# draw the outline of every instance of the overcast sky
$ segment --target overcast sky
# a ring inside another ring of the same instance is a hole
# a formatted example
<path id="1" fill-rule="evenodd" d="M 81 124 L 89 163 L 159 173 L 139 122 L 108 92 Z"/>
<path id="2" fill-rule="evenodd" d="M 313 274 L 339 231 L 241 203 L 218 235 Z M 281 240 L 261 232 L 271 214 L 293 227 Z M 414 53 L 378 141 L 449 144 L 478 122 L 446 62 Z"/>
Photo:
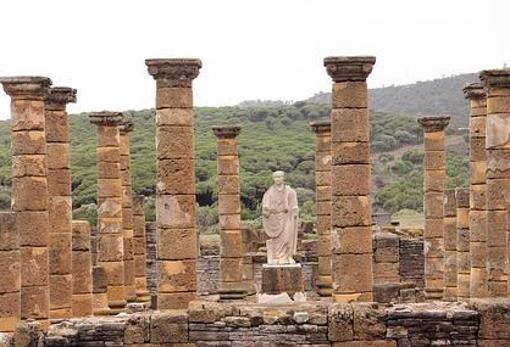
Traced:
<path id="1" fill-rule="evenodd" d="M 234 105 L 244 100 L 265 99 L 300 100 L 308 97 L 319 91 L 330 91 L 330 80 L 322 64 L 323 57 L 330 55 L 376 55 L 377 62 L 369 81 L 369 87 L 410 83 L 458 73 L 475 72 L 485 68 L 501 68 L 505 62 L 510 66 L 510 0 L 429 0 L 425 1 L 393 0 L 205 0 L 167 1 L 53 0 L 13 0 L 0 2 L 0 76 L 21 75 L 42 75 L 51 77 L 55 86 L 70 86 L 78 89 L 78 103 L 69 107 L 70 112 L 101 110 L 120 110 L 150 108 L 154 105 L 155 81 L 147 74 L 144 58 L 191 57 L 201 58 L 203 65 L 200 75 L 194 82 L 195 104 L 201 106 Z M 2 92 L 0 96 L 0 118 L 9 117 L 9 98 Z"/>

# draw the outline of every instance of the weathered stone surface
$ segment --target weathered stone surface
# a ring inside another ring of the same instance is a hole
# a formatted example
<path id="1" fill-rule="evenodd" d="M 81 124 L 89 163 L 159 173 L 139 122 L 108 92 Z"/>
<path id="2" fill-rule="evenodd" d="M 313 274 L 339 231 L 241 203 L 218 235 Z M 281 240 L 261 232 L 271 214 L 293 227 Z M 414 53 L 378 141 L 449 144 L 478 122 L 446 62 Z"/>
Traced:
<path id="1" fill-rule="evenodd" d="M 197 237 L 194 229 L 165 229 L 157 228 L 157 250 L 159 259 L 172 260 L 189 259 L 193 259 L 197 258 L 197 249 L 198 251 Z"/>

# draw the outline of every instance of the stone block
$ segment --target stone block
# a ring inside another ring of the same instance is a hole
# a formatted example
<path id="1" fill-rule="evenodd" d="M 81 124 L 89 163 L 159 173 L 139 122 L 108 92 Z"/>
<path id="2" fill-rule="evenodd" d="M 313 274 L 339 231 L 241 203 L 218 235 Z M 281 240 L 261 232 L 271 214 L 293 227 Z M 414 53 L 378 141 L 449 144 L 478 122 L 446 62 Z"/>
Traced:
<path id="1" fill-rule="evenodd" d="M 425 218 L 443 218 L 443 192 L 425 192 L 424 197 L 424 202 Z"/>
<path id="2" fill-rule="evenodd" d="M 315 207 L 315 211 L 316 215 L 321 216 L 328 216 L 328 220 L 332 210 L 332 205 L 331 201 L 316 201 Z M 329 224 L 331 224 L 330 221 Z"/>
<path id="3" fill-rule="evenodd" d="M 17 292 L 0 294 L 0 331 L 5 332 L 11 332 L 15 330 L 17 322 L 19 321 L 21 314 L 20 310 L 21 308 L 21 303 L 20 301 L 21 297 L 19 291 Z"/>
<path id="4" fill-rule="evenodd" d="M 507 282 L 506 255 L 506 247 L 488 247 L 488 260 L 487 264 L 488 274 L 488 281 L 502 281 Z"/>
<path id="5" fill-rule="evenodd" d="M 471 184 L 481 184 L 485 185 L 486 181 L 486 173 L 487 165 L 486 161 L 482 161 L 484 162 L 470 162 L 470 176 Z"/>
<path id="6" fill-rule="evenodd" d="M 50 308 L 51 310 L 71 307 L 72 293 L 72 283 L 73 279 L 71 274 L 66 275 L 50 275 Z"/>
<path id="7" fill-rule="evenodd" d="M 121 175 L 120 166 L 118 162 L 97 162 L 97 177 L 99 177 L 105 179 L 120 179 Z"/>
<path id="8" fill-rule="evenodd" d="M 174 125 L 181 126 L 193 126 L 193 110 L 190 108 L 164 108 L 156 110 L 156 126 L 170 126 Z"/>
<path id="9" fill-rule="evenodd" d="M 390 283 L 400 283 L 399 268 L 399 263 L 377 263 L 377 262 L 373 264 L 373 279 L 377 284 Z"/>
<path id="10" fill-rule="evenodd" d="M 425 219 L 424 237 L 425 239 L 434 238 L 438 238 L 443 237 L 444 233 L 444 221 L 445 220 L 436 218 L 434 219 Z"/>
<path id="11" fill-rule="evenodd" d="M 315 161 L 315 166 L 316 174 L 319 172 L 326 171 L 330 171 L 331 168 L 332 158 L 331 154 L 328 152 L 324 153 L 316 152 Z"/>
<path id="12" fill-rule="evenodd" d="M 21 286 L 46 286 L 49 282 L 49 266 L 48 249 L 45 247 L 20 247 L 20 257 L 22 266 L 21 269 Z"/>
<path id="13" fill-rule="evenodd" d="M 369 124 L 369 120 L 368 109 L 362 108 L 364 109 L 332 109 L 331 114 L 332 142 L 368 142 L 370 129 Z"/>
<path id="14" fill-rule="evenodd" d="M 49 233 L 48 212 L 25 211 L 27 212 L 16 212 L 16 225 L 17 233 L 19 236 L 19 244 L 22 246 L 47 246 L 49 242 Z"/>
<path id="15" fill-rule="evenodd" d="M 49 143 L 46 148 L 47 152 L 47 164 L 49 169 L 68 169 L 70 166 L 70 147 L 69 143 Z"/>
<path id="16" fill-rule="evenodd" d="M 144 277 L 145 279 L 145 272 L 146 262 L 145 255 L 135 255 L 134 258 L 134 266 L 135 276 L 138 277 Z"/>
<path id="17" fill-rule="evenodd" d="M 238 175 L 239 173 L 239 160 L 237 155 L 221 155 L 219 156 L 218 157 L 218 175 Z"/>
<path id="18" fill-rule="evenodd" d="M 168 108 L 192 108 L 193 106 L 192 88 L 157 88 L 156 95 L 156 106 L 157 110 Z"/>
<path id="19" fill-rule="evenodd" d="M 506 211 L 487 211 L 487 247 L 497 247 L 506 244 L 507 240 L 506 221 L 507 215 Z"/>
<path id="20" fill-rule="evenodd" d="M 243 248 L 242 237 L 241 233 L 239 229 L 235 230 L 220 230 L 220 257 L 237 258 L 241 258 L 243 255 Z"/>
<path id="21" fill-rule="evenodd" d="M 375 341 L 360 341 L 338 342 L 334 342 L 331 347 L 397 347 L 397 342 L 393 340 L 377 340 Z"/>
<path id="22" fill-rule="evenodd" d="M 161 310 L 172 309 L 186 309 L 192 300 L 196 299 L 196 291 L 191 291 L 189 292 L 184 292 L 166 293 L 158 292 L 157 299 L 157 308 Z"/>
<path id="23" fill-rule="evenodd" d="M 264 264 L 262 270 L 262 286 L 261 293 L 275 295 L 285 293 L 292 295 L 299 292 L 304 292 L 302 268 L 300 264 L 278 265 L 272 265 Z"/>
<path id="24" fill-rule="evenodd" d="M 332 173 L 329 171 L 316 171 L 315 176 L 315 180 L 316 186 L 327 186 L 331 187 L 332 179 Z"/>
<path id="25" fill-rule="evenodd" d="M 25 177 L 21 178 L 12 178 L 11 199 L 11 209 L 16 212 L 21 211 L 45 211 L 48 207 L 48 187 L 46 177 Z"/>
<path id="26" fill-rule="evenodd" d="M 120 197 L 122 196 L 121 183 L 120 179 L 109 179 L 97 178 L 97 194 L 98 198 Z"/>
<path id="27" fill-rule="evenodd" d="M 443 192 L 445 189 L 445 178 L 446 178 L 444 170 L 427 170 L 424 176 L 424 191 L 429 192 Z"/>
<path id="28" fill-rule="evenodd" d="M 157 164 L 157 178 L 156 189 L 158 194 L 166 195 L 164 194 L 179 195 L 186 194 L 190 195 L 195 194 L 195 183 L 194 160 L 186 159 L 166 159 L 164 160 L 159 160 Z"/>
<path id="29" fill-rule="evenodd" d="M 234 175 L 230 176 L 224 176 L 220 175 L 219 177 L 218 175 L 218 192 L 221 194 L 227 194 L 225 195 L 232 194 L 239 194 L 240 190 L 240 185 L 239 176 Z"/>
<path id="30" fill-rule="evenodd" d="M 339 342 L 352 341 L 354 338 L 354 314 L 353 310 L 352 305 L 348 304 L 333 304 L 328 312 L 328 339 L 333 342 Z"/>
<path id="31" fill-rule="evenodd" d="M 18 250 L 19 246 L 19 235 L 16 229 L 16 218 L 17 214 L 10 212 L 0 212 L 0 251 Z"/>
<path id="32" fill-rule="evenodd" d="M 11 100 L 11 127 L 12 131 L 29 130 L 45 130 L 45 118 L 44 103 L 43 101 L 27 100 L 20 99 L 22 100 Z"/>
<path id="33" fill-rule="evenodd" d="M 219 213 L 220 215 L 227 214 L 237 214 L 241 213 L 241 208 L 240 197 L 237 193 L 233 195 L 220 195 L 218 198 L 218 207 Z"/>
<path id="34" fill-rule="evenodd" d="M 486 210 L 487 208 L 486 186 L 484 185 L 471 185 L 470 188 L 470 206 L 472 210 Z"/>
<path id="35" fill-rule="evenodd" d="M 172 261 L 169 260 L 165 261 L 157 261 L 157 277 L 158 293 L 164 292 L 165 293 L 195 291 L 196 289 L 196 260 L 176 260 Z"/>
<path id="36" fill-rule="evenodd" d="M 237 142 L 236 138 L 219 138 L 217 144 L 217 150 L 218 156 L 238 156 Z"/>
<path id="37" fill-rule="evenodd" d="M 108 305 L 111 310 L 114 313 L 123 309 L 127 305 L 126 298 L 126 287 L 122 284 L 118 285 L 109 285 L 107 288 L 107 295 Z"/>
<path id="38" fill-rule="evenodd" d="M 371 226 L 371 204 L 369 196 L 332 196 L 332 225 L 336 227 L 363 226 Z"/>
<path id="39" fill-rule="evenodd" d="M 333 287 L 335 293 L 351 293 L 370 292 L 372 289 L 372 257 L 370 253 L 365 254 L 332 254 L 332 263 Z"/>
<path id="40" fill-rule="evenodd" d="M 92 292 L 92 288 L 91 257 L 89 251 L 74 251 L 72 255 L 72 264 L 73 286 L 73 293 L 77 294 L 81 294 L 88 293 Z"/>
<path id="41" fill-rule="evenodd" d="M 98 260 L 98 265 L 104 269 L 106 275 L 108 286 L 123 286 L 124 282 L 124 266 L 122 261 L 112 262 L 99 262 Z"/>
<path id="42" fill-rule="evenodd" d="M 350 165 L 341 165 L 332 167 L 332 185 L 332 194 L 336 196 L 349 196 L 370 195 L 370 182 L 371 172 L 370 165 L 359 164 Z"/>
<path id="43" fill-rule="evenodd" d="M 478 162 L 482 162 L 486 160 L 486 156 L 485 139 L 484 137 L 473 137 L 469 139 L 470 151 L 470 160 L 473 161 Z"/>
<path id="44" fill-rule="evenodd" d="M 156 195 L 156 219 L 159 227 L 170 228 L 194 228 L 195 224 L 195 195 L 180 195 L 176 196 L 170 195 Z"/>
<path id="45" fill-rule="evenodd" d="M 510 113 L 510 105 L 509 98 L 506 96 L 491 96 L 487 103 L 487 114 L 502 113 Z"/>
<path id="46" fill-rule="evenodd" d="M 442 150 L 438 151 L 426 150 L 424 156 L 424 169 L 426 170 L 430 170 L 432 171 L 445 169 L 446 163 L 446 152 Z"/>
<path id="47" fill-rule="evenodd" d="M 45 112 L 45 127 L 47 142 L 61 142 L 61 143 L 70 141 L 69 130 L 69 122 L 67 113 L 64 111 L 52 111 L 50 112 Z"/>
<path id="48" fill-rule="evenodd" d="M 92 294 L 76 294 L 72 296 L 72 317 L 83 317 L 92 316 L 93 312 L 93 298 Z"/>
<path id="49" fill-rule="evenodd" d="M 316 184 L 316 202 L 323 201 L 331 202 L 331 185 L 317 186 Z"/>
<path id="50" fill-rule="evenodd" d="M 122 235 L 118 234 L 100 234 L 96 236 L 97 248 L 96 255 L 97 253 L 97 262 L 123 261 L 123 239 Z"/>
<path id="51" fill-rule="evenodd" d="M 443 131 L 438 131 L 440 132 L 428 132 L 424 133 L 424 147 L 426 151 L 444 151 L 445 147 L 445 135 Z"/>
<path id="52" fill-rule="evenodd" d="M 23 155 L 46 154 L 46 140 L 44 131 L 36 130 L 32 130 L 30 131 L 20 131 L 12 132 L 11 137 L 11 150 L 13 156 Z"/>
<path id="53" fill-rule="evenodd" d="M 56 169 L 54 170 L 50 170 L 47 177 L 48 187 L 48 191 L 51 196 L 71 196 L 71 173 L 69 169 Z"/>
<path id="54" fill-rule="evenodd" d="M 353 316 L 354 336 L 356 340 L 367 340 L 365 341 L 381 340 L 386 337 L 386 320 L 387 318 L 385 312 L 386 308 L 384 306 L 371 303 L 358 303 L 352 305 L 353 309 Z"/>
<path id="55" fill-rule="evenodd" d="M 505 210 L 507 204 L 505 196 L 505 192 L 510 190 L 510 179 L 487 179 L 487 208 L 490 210 Z"/>
<path id="56" fill-rule="evenodd" d="M 89 222 L 84 220 L 72 220 L 72 251 L 90 251 L 90 239 L 91 235 L 90 226 Z"/>
<path id="57" fill-rule="evenodd" d="M 331 256 L 332 252 L 332 243 L 331 239 L 332 239 L 331 235 L 327 235 L 323 234 L 324 235 L 319 235 L 318 249 L 317 253 L 319 257 L 326 257 Z"/>
<path id="58" fill-rule="evenodd" d="M 495 179 L 510 178 L 510 153 L 506 150 L 500 150 L 495 149 L 488 151 L 489 155 L 487 159 L 487 169 L 486 174 L 488 179 Z"/>
<path id="59" fill-rule="evenodd" d="M 0 272 L 2 275 L 2 281 L 0 281 L 0 293 L 4 293 L 13 292 L 19 291 L 21 285 L 20 270 L 21 272 L 20 253 L 18 250 L 12 250 L 10 251 L 0 251 Z"/>
<path id="60" fill-rule="evenodd" d="M 158 127 L 156 130 L 156 151 L 158 160 L 165 159 L 194 159 L 194 135 L 192 127 L 182 126 L 169 126 L 167 127 Z"/>
<path id="61" fill-rule="evenodd" d="M 444 258 L 440 257 L 442 258 L 426 258 L 425 263 L 425 275 L 426 275 L 428 279 L 437 279 L 441 281 L 442 282 L 443 281 L 444 265 Z"/>
<path id="62" fill-rule="evenodd" d="M 374 259 L 376 262 L 389 263 L 398 263 L 399 261 L 399 250 L 397 246 L 397 248 L 391 247 L 377 247 L 374 251 Z"/>
<path id="63" fill-rule="evenodd" d="M 120 148 L 118 147 L 98 147 L 96 148 L 97 154 L 97 160 L 98 164 L 102 162 L 109 163 L 113 163 L 118 165 L 119 173 L 120 175 Z"/>
<path id="64" fill-rule="evenodd" d="M 332 252 L 336 254 L 366 254 L 372 252 L 372 234 L 371 227 L 367 226 L 362 227 L 356 227 L 334 228 L 332 230 Z"/>
<path id="65" fill-rule="evenodd" d="M 487 255 L 487 250 L 486 243 L 484 242 L 475 242 L 472 241 L 470 244 L 471 269 L 476 268 L 484 268 L 486 267 Z"/>
<path id="66" fill-rule="evenodd" d="M 23 320 L 30 319 L 47 319 L 49 314 L 49 286 L 31 286 L 22 288 L 21 293 L 21 317 Z"/>
<path id="67" fill-rule="evenodd" d="M 223 282 L 241 282 L 243 275 L 243 259 L 239 257 L 240 258 L 220 258 L 220 269 L 221 277 Z"/>
<path id="68" fill-rule="evenodd" d="M 332 93 L 331 95 L 332 99 L 332 108 L 368 108 L 368 95 L 367 86 L 366 82 L 350 81 L 349 82 L 339 83 L 334 83 Z"/>
<path id="69" fill-rule="evenodd" d="M 488 293 L 487 292 L 487 272 L 485 268 L 471 268 L 470 279 L 470 296 L 473 298 L 479 298 L 486 297 Z"/>
<path id="70" fill-rule="evenodd" d="M 241 218 L 240 214 L 229 214 L 227 215 L 220 215 L 219 218 L 219 224 L 220 230 L 240 230 L 241 228 Z"/>
<path id="71" fill-rule="evenodd" d="M 198 243 L 197 245 L 198 238 L 195 229 L 167 229 L 157 228 L 157 255 L 158 259 L 170 260 L 193 259 L 197 258 Z"/>
<path id="72" fill-rule="evenodd" d="M 70 234 L 71 230 L 72 212 L 72 200 L 71 196 L 50 196 L 49 199 L 48 210 L 50 227 L 49 225 L 49 233 L 68 233 Z"/>
<path id="73" fill-rule="evenodd" d="M 12 165 L 12 177 L 38 176 L 45 176 L 48 168 L 47 167 L 46 156 L 41 154 L 37 154 L 35 155 L 20 155 L 11 157 Z"/>
<path id="74" fill-rule="evenodd" d="M 332 142 L 332 165 L 353 164 L 370 164 L 370 145 L 368 141 L 363 142 Z"/>
<path id="75" fill-rule="evenodd" d="M 121 223 L 122 211 L 122 200 L 120 196 L 116 197 L 98 198 L 98 203 L 97 214 L 100 219 L 116 219 L 115 222 Z"/>
<path id="76" fill-rule="evenodd" d="M 102 125 L 97 127 L 96 132 L 97 130 L 97 147 L 118 147 L 120 144 L 120 137 L 119 128 L 116 126 L 110 126 Z"/>
<path id="77" fill-rule="evenodd" d="M 72 269 L 72 263 L 71 259 L 72 249 L 72 243 L 71 239 L 72 237 L 70 233 L 63 234 L 50 234 L 50 241 L 48 249 L 49 251 L 49 265 L 51 274 L 58 274 L 62 275 L 71 273 Z"/>

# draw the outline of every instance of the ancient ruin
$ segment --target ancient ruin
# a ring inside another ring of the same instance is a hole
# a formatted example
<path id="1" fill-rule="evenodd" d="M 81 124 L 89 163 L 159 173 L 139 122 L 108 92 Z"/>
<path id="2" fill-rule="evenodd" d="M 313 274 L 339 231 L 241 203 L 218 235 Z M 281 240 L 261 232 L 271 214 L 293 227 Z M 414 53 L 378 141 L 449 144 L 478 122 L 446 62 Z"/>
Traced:
<path id="1" fill-rule="evenodd" d="M 461 346 L 510 346 L 509 250 L 507 233 L 510 228 L 509 189 L 510 69 L 486 70 L 462 90 L 469 104 L 469 186 L 453 186 L 448 181 L 447 158 L 450 117 L 445 115 L 422 116 L 417 120 L 423 128 L 423 180 L 424 228 L 412 231 L 393 221 L 378 224 L 373 217 L 373 190 L 367 80 L 375 63 L 375 56 L 325 57 L 324 65 L 333 82 L 330 118 L 309 122 L 315 139 L 315 221 L 299 223 L 298 187 L 286 185 L 284 172 L 275 168 L 260 205 L 261 226 L 256 230 L 243 226 L 241 186 L 243 182 L 241 126 L 225 124 L 206 129 L 217 145 L 211 156 L 218 166 L 216 179 L 218 243 L 210 242 L 197 228 L 195 137 L 192 84 L 203 64 L 197 59 L 146 59 L 149 74 L 156 80 L 155 145 L 156 175 L 153 194 L 139 195 L 132 173 L 136 118 L 120 112 L 93 112 L 88 115 L 96 134 L 97 224 L 84 220 L 73 220 L 69 118 L 65 106 L 76 101 L 76 89 L 53 87 L 48 77 L 0 77 L 0 82 L 11 99 L 12 168 L 11 211 L 0 212 L 0 270 L 4 277 L 0 284 L 0 346 L 169 346 L 180 347 L 223 346 L 380 347 L 446 345 Z M 155 203 L 155 220 L 150 216 Z"/>

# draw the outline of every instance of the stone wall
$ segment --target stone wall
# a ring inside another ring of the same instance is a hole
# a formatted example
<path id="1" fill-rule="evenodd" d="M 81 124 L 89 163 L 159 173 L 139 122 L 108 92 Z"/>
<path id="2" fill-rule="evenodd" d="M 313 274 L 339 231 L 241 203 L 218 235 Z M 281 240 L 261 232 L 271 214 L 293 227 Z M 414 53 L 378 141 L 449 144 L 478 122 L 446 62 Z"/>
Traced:
<path id="1" fill-rule="evenodd" d="M 479 300 L 469 306 L 450 303 L 435 303 L 382 305 L 370 303 L 341 304 L 307 303 L 285 307 L 264 307 L 247 304 L 229 304 L 200 301 L 192 302 L 188 310 L 175 310 L 164 312 L 142 313 L 109 318 L 74 319 L 52 325 L 47 336 L 42 338 L 48 347 L 65 346 L 142 346 L 207 347 L 218 346 L 241 347 L 264 347 L 283 346 L 320 347 L 324 346 L 347 347 L 376 346 L 380 347 L 429 346 L 510 346 L 510 301 Z M 35 341 L 42 337 L 21 324 L 13 340 L 29 337 Z"/>

